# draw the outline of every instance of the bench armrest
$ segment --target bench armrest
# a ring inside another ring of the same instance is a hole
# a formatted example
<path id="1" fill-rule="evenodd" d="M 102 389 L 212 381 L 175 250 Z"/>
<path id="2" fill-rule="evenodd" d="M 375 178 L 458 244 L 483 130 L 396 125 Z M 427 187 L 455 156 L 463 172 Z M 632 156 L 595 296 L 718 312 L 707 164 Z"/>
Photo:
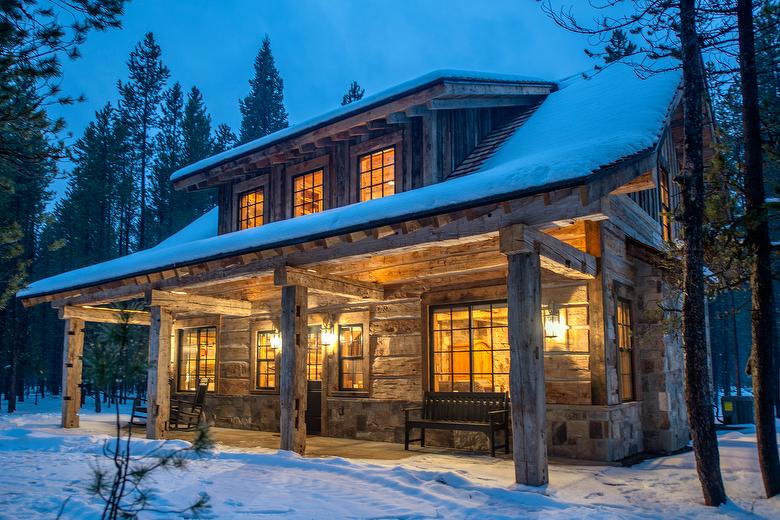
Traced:
<path id="1" fill-rule="evenodd" d="M 494 410 L 488 412 L 488 416 L 491 423 L 495 423 L 497 418 L 504 417 L 502 422 L 506 422 L 508 416 L 509 410 L 505 409 L 506 410 Z"/>
<path id="2" fill-rule="evenodd" d="M 407 421 L 409 417 L 409 413 L 413 411 L 422 411 L 423 409 L 422 407 L 418 406 L 414 407 L 410 407 L 404 408 L 401 410 L 405 413 L 405 418 Z"/>

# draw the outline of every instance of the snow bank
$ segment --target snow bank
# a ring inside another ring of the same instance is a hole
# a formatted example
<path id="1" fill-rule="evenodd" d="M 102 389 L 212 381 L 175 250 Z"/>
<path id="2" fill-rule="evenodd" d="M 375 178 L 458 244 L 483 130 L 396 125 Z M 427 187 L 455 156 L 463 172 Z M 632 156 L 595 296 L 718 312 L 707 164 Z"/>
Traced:
<path id="1" fill-rule="evenodd" d="M 469 518 L 490 519 L 533 518 L 556 519 L 591 518 L 651 519 L 780 518 L 780 499 L 763 500 L 753 429 L 724 433 L 719 437 L 724 480 L 732 502 L 718 509 L 703 507 L 692 452 L 653 460 L 631 467 L 550 465 L 550 485 L 539 489 L 515 485 L 512 460 L 485 456 L 422 454 L 401 461 L 364 461 L 339 458 L 303 458 L 291 453 L 260 449 L 255 452 L 236 451 L 224 447 L 205 459 L 191 461 L 185 470 L 157 473 L 158 506 L 183 507 L 201 491 L 209 493 L 215 518 L 261 518 L 273 514 L 295 519 L 332 518 Z M 100 517 L 101 505 L 86 492 L 91 466 L 101 461 L 100 449 L 109 436 L 82 429 L 63 430 L 55 426 L 57 399 L 45 400 L 40 414 L 32 403 L 22 403 L 19 415 L 0 414 L 0 519 L 53 518 L 67 499 L 63 519 L 91 519 Z M 98 415 L 82 409 L 82 422 L 90 428 L 113 421 L 113 414 Z M 139 439 L 133 450 L 149 450 L 161 442 Z"/>
<path id="2" fill-rule="evenodd" d="M 576 182 L 604 166 L 653 146 L 657 142 L 680 79 L 678 71 L 662 73 L 645 80 L 639 79 L 629 66 L 616 63 L 590 79 L 573 80 L 551 95 L 479 171 L 469 175 L 387 197 L 331 209 L 318 213 L 271 223 L 256 228 L 185 242 L 175 238 L 172 243 L 37 281 L 17 293 L 18 297 L 28 297 L 82 287 L 139 274 L 168 269 L 212 258 L 287 245 L 400 221 L 413 215 L 422 216 L 437 214 L 460 207 L 509 198 L 545 186 Z M 185 230 L 187 236 L 204 237 L 213 231 L 211 220 L 204 218 Z"/>

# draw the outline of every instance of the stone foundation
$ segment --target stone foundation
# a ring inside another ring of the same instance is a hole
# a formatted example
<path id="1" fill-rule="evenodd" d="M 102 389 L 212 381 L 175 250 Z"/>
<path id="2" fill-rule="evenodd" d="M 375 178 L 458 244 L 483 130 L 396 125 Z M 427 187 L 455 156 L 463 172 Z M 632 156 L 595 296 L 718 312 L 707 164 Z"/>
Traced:
<path id="1" fill-rule="evenodd" d="M 616 461 L 643 451 L 643 434 L 641 426 L 641 415 L 642 405 L 638 402 L 630 402 L 617 405 L 603 406 L 547 405 L 548 451 L 550 456 L 602 461 Z"/>

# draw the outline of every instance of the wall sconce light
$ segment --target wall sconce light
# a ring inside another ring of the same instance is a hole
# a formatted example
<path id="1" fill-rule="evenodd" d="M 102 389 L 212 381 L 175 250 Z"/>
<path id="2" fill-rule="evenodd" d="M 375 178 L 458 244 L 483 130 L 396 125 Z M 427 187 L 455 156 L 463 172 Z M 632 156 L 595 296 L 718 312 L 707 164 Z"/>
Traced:
<path id="1" fill-rule="evenodd" d="M 332 322 L 330 323 L 323 323 L 321 331 L 321 343 L 328 353 L 333 352 L 334 346 L 336 342 L 335 326 Z"/>
<path id="2" fill-rule="evenodd" d="M 281 333 L 277 332 L 270 336 L 270 345 L 272 348 L 281 350 L 282 346 L 282 342 Z"/>
<path id="3" fill-rule="evenodd" d="M 548 338 L 562 339 L 565 335 L 569 327 L 561 318 L 560 309 L 554 302 L 550 302 L 543 314 L 544 316 L 544 329 L 545 337 Z"/>

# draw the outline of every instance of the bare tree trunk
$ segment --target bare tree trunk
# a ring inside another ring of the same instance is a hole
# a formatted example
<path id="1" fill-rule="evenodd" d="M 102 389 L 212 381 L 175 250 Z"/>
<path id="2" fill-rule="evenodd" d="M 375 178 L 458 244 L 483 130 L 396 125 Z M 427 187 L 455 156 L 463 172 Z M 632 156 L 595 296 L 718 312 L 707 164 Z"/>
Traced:
<path id="1" fill-rule="evenodd" d="M 751 270 L 750 279 L 752 291 L 752 343 L 751 370 L 759 464 L 767 498 L 780 493 L 780 460 L 778 454 L 774 416 L 773 374 L 774 296 L 772 290 L 771 248 L 765 199 L 757 69 L 756 65 L 752 0 L 737 0 L 737 11 L 739 46 L 740 83 L 743 103 L 744 153 L 745 157 L 746 241 L 751 253 Z"/>
<path id="2" fill-rule="evenodd" d="M 682 186 L 682 221 L 685 241 L 684 262 L 684 296 L 682 314 L 682 331 L 685 349 L 686 400 L 698 475 L 706 505 L 718 506 L 726 502 L 726 496 L 721 473 L 718 446 L 711 403 L 705 324 L 703 261 L 704 165 L 703 158 L 703 119 L 702 102 L 704 98 L 704 80 L 699 41 L 697 32 L 695 0 L 680 0 L 680 37 L 682 48 L 684 88 L 684 172 L 680 182 Z"/>

